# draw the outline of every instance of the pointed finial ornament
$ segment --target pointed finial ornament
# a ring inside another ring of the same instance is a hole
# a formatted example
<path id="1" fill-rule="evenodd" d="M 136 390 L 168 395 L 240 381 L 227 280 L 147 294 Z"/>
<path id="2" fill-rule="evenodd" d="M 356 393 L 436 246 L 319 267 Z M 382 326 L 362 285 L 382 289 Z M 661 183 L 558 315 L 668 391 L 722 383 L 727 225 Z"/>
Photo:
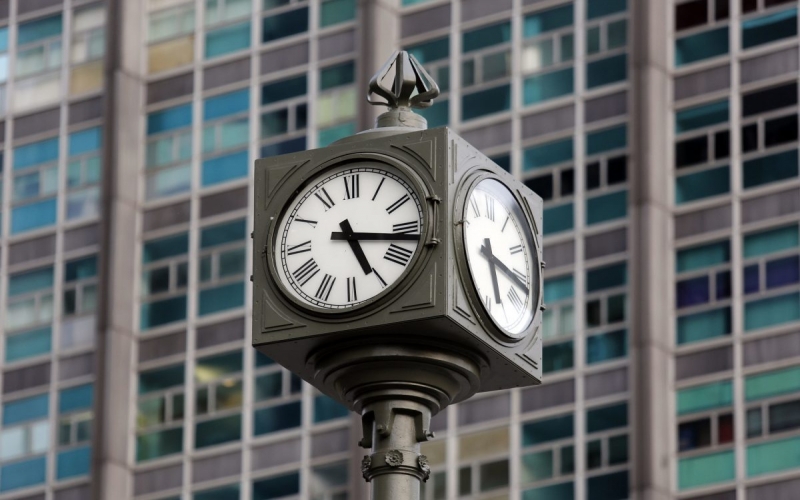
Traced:
<path id="1" fill-rule="evenodd" d="M 427 122 L 425 118 L 413 112 L 411 108 L 426 108 L 431 106 L 433 100 L 440 94 L 439 87 L 414 56 L 405 51 L 395 51 L 383 66 L 370 80 L 367 100 L 370 104 L 387 106 L 391 109 L 378 117 L 376 127 L 405 127 L 423 129 L 427 128 Z M 390 88 L 386 84 L 394 71 Z"/>

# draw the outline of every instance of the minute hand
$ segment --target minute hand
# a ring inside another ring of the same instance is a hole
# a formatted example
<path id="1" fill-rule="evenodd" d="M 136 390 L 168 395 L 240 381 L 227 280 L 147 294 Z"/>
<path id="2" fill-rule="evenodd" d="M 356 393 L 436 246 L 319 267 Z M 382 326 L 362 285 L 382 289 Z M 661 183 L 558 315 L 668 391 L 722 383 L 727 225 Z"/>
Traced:
<path id="1" fill-rule="evenodd" d="M 331 240 L 344 240 L 348 241 L 355 240 L 367 241 L 372 240 L 412 241 L 419 240 L 421 236 L 420 234 L 394 233 L 372 233 L 356 232 L 348 234 L 341 232 L 331 232 Z"/>
<path id="2" fill-rule="evenodd" d="M 490 253 L 486 246 L 481 246 L 481 253 L 488 258 L 494 261 L 497 268 L 507 275 L 509 279 L 515 283 L 527 294 L 529 294 L 529 288 L 510 269 L 501 261 L 497 257 Z"/>

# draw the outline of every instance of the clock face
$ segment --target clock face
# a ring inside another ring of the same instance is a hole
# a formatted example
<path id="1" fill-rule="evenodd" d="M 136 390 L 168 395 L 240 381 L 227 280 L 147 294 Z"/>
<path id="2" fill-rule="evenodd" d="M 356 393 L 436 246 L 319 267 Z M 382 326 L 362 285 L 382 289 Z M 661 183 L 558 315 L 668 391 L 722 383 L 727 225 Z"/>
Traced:
<path id="1" fill-rule="evenodd" d="M 517 337 L 525 332 L 531 323 L 539 299 L 538 294 L 539 266 L 532 232 L 519 204 L 508 189 L 497 180 L 487 179 L 478 183 L 467 200 L 464 213 L 464 241 L 469 269 L 480 298 L 486 311 L 498 327 L 509 336 Z"/>
<path id="2" fill-rule="evenodd" d="M 274 251 L 279 277 L 284 286 L 295 298 L 308 305 L 330 310 L 341 310 L 359 305 L 388 289 L 400 278 L 418 251 L 423 227 L 423 210 L 418 196 L 407 180 L 396 170 L 377 164 L 361 162 L 354 166 L 342 167 L 328 171 L 308 184 L 289 205 L 277 228 Z"/>

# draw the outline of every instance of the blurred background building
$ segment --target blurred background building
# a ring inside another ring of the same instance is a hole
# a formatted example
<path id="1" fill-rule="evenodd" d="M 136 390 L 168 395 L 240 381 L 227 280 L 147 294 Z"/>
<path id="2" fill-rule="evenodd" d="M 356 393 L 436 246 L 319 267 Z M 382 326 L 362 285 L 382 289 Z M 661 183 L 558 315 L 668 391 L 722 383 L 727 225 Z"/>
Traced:
<path id="1" fill-rule="evenodd" d="M 2 169 L 0 318 L 1 322 L 0 500 L 73 500 L 90 498 L 151 500 L 366 499 L 360 473 L 359 420 L 249 347 L 251 174 L 255 158 L 319 147 L 371 126 L 376 112 L 364 103 L 366 80 L 398 46 L 411 50 L 442 86 L 443 94 L 425 114 L 431 126 L 449 125 L 545 198 L 545 386 L 481 395 L 435 417 L 436 440 L 424 446 L 434 471 L 424 499 L 614 500 L 618 499 L 767 500 L 800 498 L 800 192 L 798 174 L 798 21 L 796 1 L 774 0 L 346 0 L 0 0 L 0 133 Z"/>

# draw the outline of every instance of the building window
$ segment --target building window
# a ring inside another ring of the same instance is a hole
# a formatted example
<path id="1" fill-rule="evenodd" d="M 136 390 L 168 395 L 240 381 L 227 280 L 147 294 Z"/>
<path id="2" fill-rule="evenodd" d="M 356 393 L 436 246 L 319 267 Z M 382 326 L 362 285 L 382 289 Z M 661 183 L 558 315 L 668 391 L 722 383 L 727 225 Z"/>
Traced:
<path id="1" fill-rule="evenodd" d="M 203 448 L 241 439 L 242 374 L 242 351 L 236 351 L 205 357 L 198 359 L 195 368 L 195 412 L 197 419 L 195 430 L 195 448 Z"/>
<path id="2" fill-rule="evenodd" d="M 53 289 L 54 279 L 52 266 L 9 275 L 5 323 L 6 332 L 22 329 L 27 329 L 37 326 L 50 325 L 54 315 L 53 300 Z"/>
<path id="3" fill-rule="evenodd" d="M 144 242 L 142 256 L 142 302 L 140 314 L 140 330 L 147 330 L 170 323 L 184 320 L 186 316 L 186 289 L 188 282 L 188 233 L 183 233 Z"/>
<path id="4" fill-rule="evenodd" d="M 547 309 L 543 312 L 542 327 L 542 340 L 573 335 L 575 330 L 574 309 L 574 284 L 572 275 L 568 275 L 544 279 L 544 299 Z"/>
<path id="5" fill-rule="evenodd" d="M 73 133 L 69 135 L 69 153 L 67 175 L 66 218 L 72 220 L 95 217 L 99 214 L 100 192 L 100 184 L 102 172 L 100 153 L 102 142 L 101 128 L 97 127 Z"/>
<path id="6" fill-rule="evenodd" d="M 523 73 L 527 75 L 523 82 L 523 104 L 535 104 L 574 93 L 574 73 L 572 65 L 574 50 L 573 5 L 570 4 L 530 14 L 524 18 L 523 36 L 525 40 L 522 52 L 521 66 Z"/>
<path id="7" fill-rule="evenodd" d="M 203 228 L 201 232 L 200 245 L 199 277 L 200 289 L 198 295 L 198 315 L 202 316 L 244 306 L 244 284 L 243 279 L 246 266 L 246 220 L 237 220 L 217 225 Z"/>
<path id="8" fill-rule="evenodd" d="M 136 456 L 138 462 L 182 452 L 183 447 L 183 423 L 185 399 L 184 390 L 185 369 L 183 363 L 144 371 L 139 374 L 137 426 L 137 445 Z"/>
<path id="9" fill-rule="evenodd" d="M 146 165 L 145 198 L 150 200 L 174 195 L 189 191 L 191 180 L 192 134 L 191 130 L 192 118 L 191 103 L 155 112 L 148 114 Z"/>
<path id="10" fill-rule="evenodd" d="M 56 199 L 58 188 L 58 170 L 59 144 L 57 137 L 15 148 L 12 199 L 11 233 L 16 234 L 41 228 L 55 224 L 57 208 Z"/>

